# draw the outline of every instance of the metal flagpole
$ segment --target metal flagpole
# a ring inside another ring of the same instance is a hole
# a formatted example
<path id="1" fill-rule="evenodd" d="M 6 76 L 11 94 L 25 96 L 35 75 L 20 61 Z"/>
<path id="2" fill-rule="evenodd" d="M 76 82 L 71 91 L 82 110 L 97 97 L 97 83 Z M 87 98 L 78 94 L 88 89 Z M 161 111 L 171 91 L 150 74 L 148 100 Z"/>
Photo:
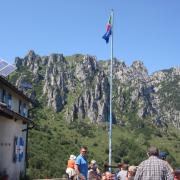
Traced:
<path id="1" fill-rule="evenodd" d="M 112 73 L 113 57 L 113 25 L 114 13 L 112 8 L 111 13 L 111 19 L 112 23 L 111 32 L 111 56 L 110 71 L 110 109 L 109 124 L 109 166 L 111 166 L 112 159 L 111 161 L 112 155 Z M 111 168 L 109 168 L 109 171 L 111 171 Z"/>

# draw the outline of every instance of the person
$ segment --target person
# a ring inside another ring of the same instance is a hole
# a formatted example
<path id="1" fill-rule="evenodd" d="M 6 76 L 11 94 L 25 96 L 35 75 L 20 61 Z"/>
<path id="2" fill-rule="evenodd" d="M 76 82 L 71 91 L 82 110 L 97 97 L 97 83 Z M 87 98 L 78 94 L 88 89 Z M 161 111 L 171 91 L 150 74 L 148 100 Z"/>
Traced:
<path id="1" fill-rule="evenodd" d="M 129 166 L 128 171 L 128 176 L 127 180 L 134 180 L 134 178 L 136 173 L 137 167 L 132 165 L 133 166 Z"/>
<path id="2" fill-rule="evenodd" d="M 178 168 L 174 170 L 174 180 L 180 180 L 180 167 L 178 170 Z"/>
<path id="3" fill-rule="evenodd" d="M 120 170 L 118 174 L 117 173 L 117 178 L 121 180 L 126 180 L 127 179 L 128 169 L 128 165 L 127 164 L 123 164 L 121 168 L 121 172 Z"/>
<path id="4" fill-rule="evenodd" d="M 169 154 L 163 151 L 162 151 L 160 152 L 159 153 L 159 158 L 163 160 L 166 160 L 167 155 Z"/>
<path id="5" fill-rule="evenodd" d="M 90 180 L 94 179 L 99 180 L 101 179 L 100 169 L 99 171 L 97 164 L 95 160 L 91 160 L 89 167 L 88 174 L 88 179 Z"/>
<path id="6" fill-rule="evenodd" d="M 121 171 L 123 163 L 118 163 L 117 168 L 119 169 L 115 171 L 115 180 L 118 180 L 118 177 L 117 176 L 120 171 Z"/>
<path id="7" fill-rule="evenodd" d="M 168 164 L 166 165 L 170 167 L 168 168 L 170 168 L 172 173 L 173 173 L 173 169 L 169 163 L 166 159 L 168 154 L 167 152 L 162 151 L 160 152 L 159 153 L 159 158 L 163 160 Z"/>
<path id="8" fill-rule="evenodd" d="M 103 173 L 102 176 L 102 180 L 114 180 L 113 174 L 111 172 L 107 171 Z"/>
<path id="9" fill-rule="evenodd" d="M 173 180 L 173 175 L 170 168 L 169 167 L 166 162 L 158 158 L 159 156 L 159 149 L 153 146 L 148 149 L 148 153 L 147 154 L 149 158 L 141 163 L 140 164 L 137 169 L 137 171 L 134 180 Z"/>
<path id="10" fill-rule="evenodd" d="M 75 171 L 75 162 L 76 156 L 72 154 L 73 155 L 70 155 L 67 165 L 66 172 L 68 176 L 68 179 L 72 180 L 75 179 L 76 172 Z"/>
<path id="11" fill-rule="evenodd" d="M 76 172 L 78 176 L 78 179 L 83 180 L 87 180 L 88 171 L 88 167 L 87 154 L 87 147 L 83 146 L 80 148 L 80 153 L 78 157 L 76 158 L 75 167 Z"/>

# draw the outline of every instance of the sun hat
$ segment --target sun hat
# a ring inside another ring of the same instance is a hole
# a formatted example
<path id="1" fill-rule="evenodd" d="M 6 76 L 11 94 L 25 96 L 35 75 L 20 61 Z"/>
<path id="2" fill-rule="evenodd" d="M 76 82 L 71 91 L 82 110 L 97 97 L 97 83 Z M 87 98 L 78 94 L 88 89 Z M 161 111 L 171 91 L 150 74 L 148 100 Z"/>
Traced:
<path id="1" fill-rule="evenodd" d="M 70 159 L 69 157 L 70 160 L 75 160 L 76 158 L 76 156 L 74 155 L 70 155 Z"/>
<path id="2" fill-rule="evenodd" d="M 96 164 L 96 161 L 95 160 L 91 160 L 91 164 Z"/>
<path id="3" fill-rule="evenodd" d="M 129 166 L 128 171 L 136 172 L 137 168 L 136 166 Z"/>

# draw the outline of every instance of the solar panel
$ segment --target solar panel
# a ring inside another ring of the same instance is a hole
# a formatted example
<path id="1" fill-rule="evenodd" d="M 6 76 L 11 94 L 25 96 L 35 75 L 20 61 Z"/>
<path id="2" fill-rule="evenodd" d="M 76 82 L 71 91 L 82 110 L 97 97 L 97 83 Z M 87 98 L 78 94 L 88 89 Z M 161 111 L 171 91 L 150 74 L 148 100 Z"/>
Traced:
<path id="1" fill-rule="evenodd" d="M 5 61 L 1 59 L 0 60 L 0 75 L 6 77 L 14 71 L 16 70 L 16 67 L 10 64 L 9 64 Z"/>
<path id="2" fill-rule="evenodd" d="M 8 64 L 8 63 L 0 59 L 0 70 L 7 66 Z"/>
<path id="3" fill-rule="evenodd" d="M 4 76 L 5 77 L 6 77 L 14 71 L 16 70 L 16 67 L 12 65 L 8 65 L 6 66 L 0 70 L 0 75 Z"/>

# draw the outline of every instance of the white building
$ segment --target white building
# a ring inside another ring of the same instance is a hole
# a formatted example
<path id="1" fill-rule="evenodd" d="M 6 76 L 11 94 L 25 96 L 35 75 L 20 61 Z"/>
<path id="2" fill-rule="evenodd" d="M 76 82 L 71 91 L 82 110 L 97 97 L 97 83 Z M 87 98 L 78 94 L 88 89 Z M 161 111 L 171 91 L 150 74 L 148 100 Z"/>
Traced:
<path id="1" fill-rule="evenodd" d="M 26 171 L 26 146 L 28 127 L 32 127 L 34 125 L 32 121 L 28 118 L 28 110 L 31 104 L 31 100 L 15 87 L 4 78 L 0 75 L 0 179 L 3 178 L 8 177 L 8 180 L 19 180 L 20 175 L 24 176 Z"/>

